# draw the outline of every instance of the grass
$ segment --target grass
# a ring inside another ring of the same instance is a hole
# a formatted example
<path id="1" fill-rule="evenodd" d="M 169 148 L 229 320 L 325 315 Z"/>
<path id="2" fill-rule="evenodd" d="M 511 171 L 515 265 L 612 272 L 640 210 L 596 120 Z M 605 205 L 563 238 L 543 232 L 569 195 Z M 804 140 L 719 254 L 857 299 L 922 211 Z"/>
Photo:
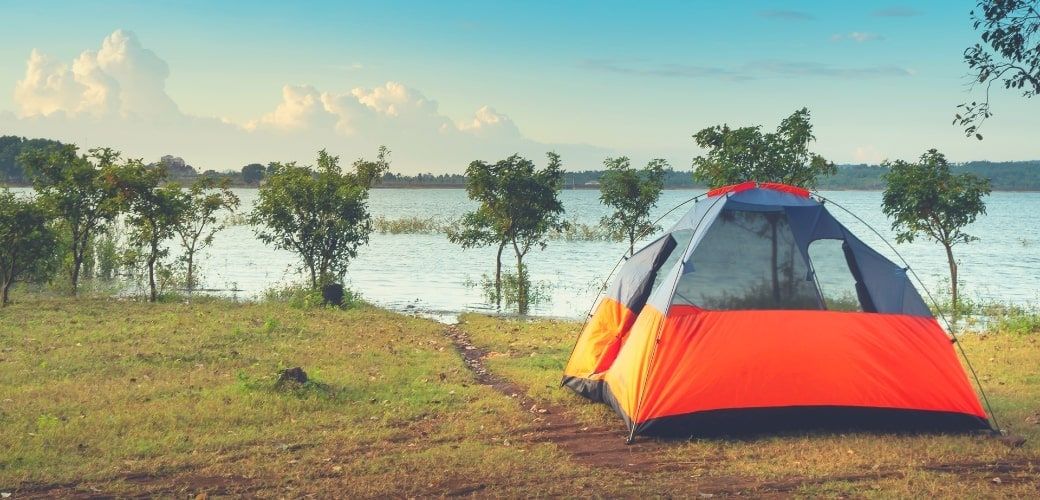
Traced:
<path id="1" fill-rule="evenodd" d="M 300 309 L 281 304 L 237 304 L 215 300 L 192 303 L 148 304 L 108 299 L 35 298 L 0 309 L 0 490 L 7 491 L 66 483 L 122 495 L 147 487 L 128 478 L 144 476 L 191 486 L 181 475 L 248 478 L 282 494 L 301 495 L 310 492 L 350 491 L 359 496 L 420 495 L 491 481 L 488 493 L 516 495 L 521 486 L 513 476 L 552 477 L 569 472 L 550 465 L 561 460 L 551 444 L 500 445 L 529 423 L 511 401 L 475 384 L 435 323 L 366 307 L 353 310 Z M 296 389 L 277 389 L 276 372 L 290 366 L 302 366 L 314 381 Z"/>
<path id="2" fill-rule="evenodd" d="M 803 483 L 794 492 L 814 496 L 860 495 L 890 497 L 938 495 L 949 496 L 1036 495 L 1040 471 L 1035 471 L 1013 484 L 1005 474 L 999 484 L 992 481 L 999 473 L 988 471 L 983 464 L 1017 460 L 1040 461 L 1040 359 L 1039 336 L 995 331 L 989 334 L 963 335 L 961 343 L 973 361 L 1001 426 L 1027 440 L 1021 448 L 1013 448 L 996 439 L 972 435 L 906 435 L 872 434 L 776 436 L 749 440 L 697 440 L 678 442 L 667 451 L 669 461 L 692 465 L 684 474 L 706 480 L 724 481 L 735 476 L 767 482 L 799 477 Z M 559 388 L 560 374 L 581 324 L 548 320 L 528 322 L 469 314 L 460 319 L 476 345 L 493 352 L 486 363 L 489 369 L 525 387 L 530 396 L 571 406 L 580 419 L 589 424 L 623 425 L 619 417 L 604 405 L 587 403 L 584 399 Z M 963 463 L 968 471 L 940 472 L 941 468 L 961 467 Z M 882 473 L 887 477 L 861 479 Z"/>
<path id="3" fill-rule="evenodd" d="M 1040 429 L 1031 419 L 1040 409 L 1040 350 L 1035 335 L 989 334 L 964 338 L 1003 424 L 1029 440 L 1018 449 L 984 437 L 860 435 L 771 437 L 750 441 L 709 440 L 669 442 L 660 453 L 678 469 L 637 473 L 591 468 L 553 444 L 524 438 L 536 418 L 506 397 L 476 383 L 436 323 L 362 305 L 350 310 L 304 308 L 278 302 L 240 304 L 217 299 L 153 304 L 105 298 L 70 298 L 17 294 L 15 304 L 0 310 L 0 492 L 48 494 L 179 495 L 209 490 L 253 496 L 425 496 L 473 492 L 483 496 L 693 496 L 705 485 L 794 481 L 786 492 L 816 496 L 957 496 L 1036 495 L 1036 474 L 989 472 L 980 463 L 1038 459 Z M 579 325 L 571 322 L 523 321 L 466 315 L 461 324 L 479 346 L 492 351 L 486 366 L 521 385 L 535 398 L 569 406 L 578 420 L 606 427 L 623 425 L 605 406 L 588 403 L 559 387 L 560 374 Z M 300 365 L 312 380 L 298 386 L 276 384 L 278 371 Z M 935 465 L 970 462 L 969 471 L 941 472 Z"/>

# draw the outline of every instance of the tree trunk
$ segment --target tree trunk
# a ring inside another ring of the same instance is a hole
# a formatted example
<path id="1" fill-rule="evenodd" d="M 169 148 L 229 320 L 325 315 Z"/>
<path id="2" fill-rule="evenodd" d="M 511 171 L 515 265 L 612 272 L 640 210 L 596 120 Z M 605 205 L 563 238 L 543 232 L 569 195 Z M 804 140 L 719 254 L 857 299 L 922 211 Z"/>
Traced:
<path id="1" fill-rule="evenodd" d="M 4 277 L 2 289 L 2 297 L 0 297 L 0 307 L 6 306 L 9 302 L 9 289 L 14 279 L 9 279 L 6 277 Z"/>
<path id="2" fill-rule="evenodd" d="M 156 259 L 155 256 L 155 250 L 152 250 L 152 253 L 149 257 L 147 262 L 149 275 L 149 286 L 150 290 L 149 297 L 149 302 L 156 302 L 157 298 L 157 294 L 155 278 L 154 267 Z"/>
<path id="3" fill-rule="evenodd" d="M 497 252 L 496 260 L 495 283 L 495 292 L 496 306 L 500 308 L 501 307 L 502 289 L 501 279 L 502 255 L 506 242 L 501 242 Z"/>
<path id="4" fill-rule="evenodd" d="M 528 289 L 523 260 L 523 254 L 514 240 L 513 245 L 517 263 L 517 298 L 518 314 L 525 315 L 528 311 Z"/>
<path id="5" fill-rule="evenodd" d="M 187 253 L 187 267 L 186 286 L 190 294 L 194 290 L 195 286 L 194 277 L 194 268 L 193 264 L 194 250 L 189 250 Z"/>
<path id="6" fill-rule="evenodd" d="M 78 285 L 79 275 L 83 257 L 82 253 L 82 249 L 77 236 L 73 235 L 72 249 L 73 261 L 73 267 L 71 277 L 72 295 L 77 295 L 78 291 Z"/>
<path id="7" fill-rule="evenodd" d="M 951 304 L 954 320 L 955 322 L 959 314 L 958 297 L 958 277 L 957 279 L 958 270 L 957 265 L 952 252 L 952 245 L 944 245 L 947 256 L 949 266 L 951 281 Z"/>
<path id="8" fill-rule="evenodd" d="M 309 270 L 310 274 L 312 289 L 317 289 L 318 285 L 317 284 L 317 277 L 315 268 L 313 263 L 308 263 L 307 266 Z"/>
<path id="9" fill-rule="evenodd" d="M 630 257 L 634 255 L 634 245 L 635 235 L 634 231 L 630 229 L 629 232 L 630 247 L 629 251 L 629 255 Z"/>

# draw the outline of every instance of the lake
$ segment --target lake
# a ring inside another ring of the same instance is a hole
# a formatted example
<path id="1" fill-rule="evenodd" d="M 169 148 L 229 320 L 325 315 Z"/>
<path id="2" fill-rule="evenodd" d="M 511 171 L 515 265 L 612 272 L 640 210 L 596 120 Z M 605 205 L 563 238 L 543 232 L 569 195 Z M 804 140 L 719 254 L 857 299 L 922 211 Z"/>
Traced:
<path id="1" fill-rule="evenodd" d="M 494 248 L 463 250 L 439 234 L 373 234 L 349 268 L 347 284 L 370 302 L 387 308 L 448 319 L 463 311 L 491 311 L 478 288 L 468 285 L 494 270 Z M 987 200 L 988 213 L 966 230 L 981 240 L 956 247 L 965 298 L 1024 304 L 1040 304 L 1040 221 L 1040 193 L 994 192 Z M 533 282 L 547 285 L 548 300 L 531 306 L 531 315 L 582 319 L 596 297 L 604 279 L 627 249 L 627 244 L 597 241 L 550 241 L 545 251 L 532 250 L 526 259 Z M 231 293 L 244 300 L 258 297 L 266 289 L 301 280 L 293 253 L 275 250 L 257 240 L 251 227 L 238 224 L 218 233 L 212 246 L 201 254 L 200 267 L 206 287 L 239 290 Z M 943 248 L 922 238 L 910 244 L 896 244 L 889 222 L 881 212 L 881 193 L 876 191 L 824 191 L 819 194 L 852 211 L 886 237 L 906 259 L 934 295 L 948 282 L 948 271 Z M 371 214 L 388 218 L 417 217 L 456 218 L 475 206 L 461 189 L 373 189 L 370 199 Z M 561 193 L 567 212 L 565 219 L 595 225 L 606 212 L 595 190 L 567 190 Z M 898 263 L 892 251 L 861 223 L 837 207 L 829 206 L 830 211 L 863 240 Z M 666 190 L 654 211 L 655 217 L 698 194 L 702 190 Z M 245 211 L 253 205 L 257 191 L 252 189 L 235 189 Z M 668 215 L 661 223 L 666 228 L 688 209 L 688 205 Z M 503 261 L 507 268 L 515 262 L 508 248 Z"/>

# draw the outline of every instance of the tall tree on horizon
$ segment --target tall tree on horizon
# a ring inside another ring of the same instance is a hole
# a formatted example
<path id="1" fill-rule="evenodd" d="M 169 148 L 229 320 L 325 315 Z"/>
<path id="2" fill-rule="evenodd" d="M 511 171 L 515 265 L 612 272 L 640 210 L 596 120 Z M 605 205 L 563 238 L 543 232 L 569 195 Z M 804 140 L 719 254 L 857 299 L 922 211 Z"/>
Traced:
<path id="1" fill-rule="evenodd" d="M 693 136 L 696 143 L 707 151 L 693 159 L 693 179 L 715 187 L 749 181 L 784 183 L 807 188 L 815 188 L 818 177 L 837 173 L 837 167 L 819 155 L 810 151 L 809 146 L 815 139 L 808 109 L 803 108 L 796 111 L 782 121 L 775 132 L 763 133 L 760 126 L 749 126 L 734 129 L 725 124 L 702 129 Z"/>

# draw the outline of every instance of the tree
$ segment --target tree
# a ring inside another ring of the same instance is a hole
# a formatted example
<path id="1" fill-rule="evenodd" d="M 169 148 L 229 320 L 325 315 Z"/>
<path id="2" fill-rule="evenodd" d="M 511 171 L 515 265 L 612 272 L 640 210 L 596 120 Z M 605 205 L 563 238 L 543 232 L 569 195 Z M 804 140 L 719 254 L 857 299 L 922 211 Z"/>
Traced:
<path id="1" fill-rule="evenodd" d="M 18 161 L 28 168 L 35 190 L 39 195 L 40 201 L 65 221 L 70 233 L 72 265 L 70 272 L 72 294 L 77 293 L 80 273 L 91 237 L 102 229 L 118 215 L 121 209 L 119 194 L 115 186 L 118 176 L 117 162 L 121 154 L 109 148 L 91 149 L 87 155 L 78 155 L 76 145 L 66 145 L 45 150 L 33 149 L 23 152 Z"/>
<path id="2" fill-rule="evenodd" d="M 707 150 L 705 155 L 695 157 L 693 161 L 694 179 L 715 187 L 747 181 L 777 182 L 814 189 L 819 176 L 837 173 L 836 166 L 819 155 L 809 151 L 809 145 L 814 139 L 809 110 L 802 108 L 783 120 L 774 133 L 762 133 L 760 126 L 732 129 L 726 124 L 703 129 L 694 135 L 696 143 Z"/>
<path id="3" fill-rule="evenodd" d="M 614 208 L 614 212 L 602 218 L 601 224 L 606 227 L 614 237 L 627 238 L 630 246 L 629 255 L 634 254 L 634 243 L 640 237 L 658 229 L 650 220 L 650 211 L 656 204 L 664 187 L 664 175 L 669 166 L 665 159 L 652 159 L 641 172 L 632 168 L 628 157 L 606 158 L 604 162 L 606 170 L 600 179 L 600 199 L 603 204 Z"/>
<path id="4" fill-rule="evenodd" d="M 527 313 L 530 291 L 528 275 L 523 259 L 534 246 L 545 248 L 548 232 L 566 227 L 562 217 L 564 209 L 558 196 L 563 184 L 563 171 L 559 155 L 550 151 L 546 168 L 537 171 L 533 162 L 515 154 L 494 164 L 478 161 L 473 161 L 467 169 L 467 192 L 470 198 L 480 203 L 479 209 L 464 215 L 460 229 L 449 234 L 449 239 L 465 248 L 497 244 L 495 290 L 496 302 L 500 304 L 502 292 L 501 257 L 503 249 L 509 244 L 513 248 L 517 264 L 517 306 L 521 314 Z"/>
<path id="5" fill-rule="evenodd" d="M 241 172 L 243 182 L 250 185 L 257 185 L 264 179 L 267 168 L 263 165 L 258 163 L 254 163 L 242 167 Z"/>
<path id="6" fill-rule="evenodd" d="M 219 183 L 211 178 L 199 178 L 187 190 L 179 193 L 184 209 L 181 215 L 173 224 L 173 229 L 184 251 L 180 258 L 186 266 L 185 286 L 191 292 L 197 285 L 195 273 L 195 254 L 211 244 L 215 233 L 223 229 L 224 224 L 218 224 L 217 215 L 222 210 L 234 211 L 240 205 L 240 200 L 229 188 L 227 179 Z"/>
<path id="7" fill-rule="evenodd" d="M 56 236 L 49 223 L 52 218 L 44 206 L 34 200 L 18 197 L 5 188 L 0 191 L 0 307 L 9 304 L 9 291 L 14 281 L 27 276 L 42 277 L 48 274 L 55 260 L 53 254 L 56 243 Z"/>
<path id="8" fill-rule="evenodd" d="M 955 244 L 972 242 L 978 238 L 963 232 L 964 227 L 975 221 L 978 215 L 987 213 L 983 198 L 990 193 L 989 181 L 971 174 L 952 175 L 949 164 L 943 154 L 931 148 L 915 164 L 900 160 L 884 163 L 891 170 L 885 175 L 886 187 L 883 194 L 883 212 L 893 220 L 891 228 L 897 232 L 897 242 L 911 242 L 919 235 L 924 235 L 942 245 L 945 249 L 949 267 L 951 283 L 951 301 L 956 315 L 958 300 L 958 287 L 957 266 L 952 249 Z"/>
<path id="9" fill-rule="evenodd" d="M 354 162 L 352 171 L 343 172 L 339 164 L 339 157 L 328 155 L 324 149 L 319 152 L 316 168 L 297 166 L 294 162 L 276 165 L 264 184 L 259 189 L 258 198 L 250 217 L 259 239 L 278 248 L 294 252 L 300 257 L 309 276 L 311 286 L 316 289 L 342 279 L 350 260 L 356 257 L 357 249 L 368 242 L 371 226 L 367 203 L 369 188 L 389 167 L 389 149 L 380 146 L 376 161 L 361 159 Z"/>
<path id="10" fill-rule="evenodd" d="M 150 167 L 135 159 L 127 161 L 122 167 L 118 185 L 122 199 L 128 209 L 127 216 L 131 242 L 146 248 L 145 261 L 148 274 L 149 291 L 148 300 L 154 303 L 157 299 L 156 267 L 168 254 L 168 248 L 162 244 L 174 236 L 174 229 L 188 208 L 178 184 L 161 185 L 168 175 L 164 166 Z"/>
<path id="11" fill-rule="evenodd" d="M 993 115 L 990 110 L 990 89 L 994 83 L 1001 82 L 1005 88 L 1023 92 L 1023 97 L 1030 98 L 1040 93 L 1040 9 L 1036 0 L 981 0 L 976 4 L 981 13 L 972 10 L 971 16 L 974 30 L 983 29 L 981 37 L 982 42 L 966 49 L 963 56 L 973 74 L 973 85 L 984 86 L 985 90 L 982 100 L 962 104 L 957 107 L 963 110 L 955 116 L 954 125 L 963 126 L 966 135 L 982 139 L 982 135 L 978 132 L 985 120 Z"/>

